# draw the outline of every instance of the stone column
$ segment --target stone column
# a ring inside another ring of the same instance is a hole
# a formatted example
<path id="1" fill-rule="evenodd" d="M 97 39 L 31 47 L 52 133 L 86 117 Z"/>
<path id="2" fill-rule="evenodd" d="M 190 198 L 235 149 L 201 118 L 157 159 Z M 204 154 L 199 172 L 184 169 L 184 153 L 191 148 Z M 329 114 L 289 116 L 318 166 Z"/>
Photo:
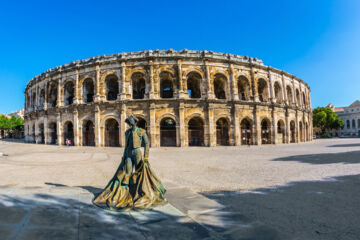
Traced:
<path id="1" fill-rule="evenodd" d="M 45 92 L 44 97 L 44 110 L 47 110 L 48 106 L 46 105 L 48 105 L 47 100 L 48 102 L 48 84 L 45 84 L 44 91 Z"/>
<path id="2" fill-rule="evenodd" d="M 235 106 L 234 113 L 234 119 L 233 123 L 234 121 L 235 137 L 235 146 L 240 146 L 241 144 L 241 134 L 240 123 L 239 114 L 240 110 L 239 108 Z"/>
<path id="3" fill-rule="evenodd" d="M 79 84 L 79 72 L 80 71 L 76 70 L 75 81 L 75 91 L 74 104 L 78 104 L 81 102 L 80 99 L 81 101 L 80 97 L 81 99 L 79 92 L 80 88 L 79 90 L 80 87 Z"/>
<path id="4" fill-rule="evenodd" d="M 74 130 L 74 145 L 76 146 L 80 146 L 79 141 L 79 126 L 78 111 L 76 108 L 73 113 L 73 120 L 74 126 L 73 124 Z"/>
<path id="5" fill-rule="evenodd" d="M 283 101 L 288 104 L 290 103 L 290 102 L 287 95 L 287 87 L 285 82 L 284 73 L 283 71 L 281 74 L 282 80 L 282 84 L 283 88 L 282 86 L 283 92 Z"/>
<path id="6" fill-rule="evenodd" d="M 181 102 L 179 104 L 179 133 L 180 143 L 180 147 L 184 147 L 185 145 L 185 138 L 186 140 L 185 132 L 185 109 L 184 104 L 185 103 Z"/>
<path id="7" fill-rule="evenodd" d="M 293 89 L 293 100 L 294 106 L 298 106 L 297 98 L 296 97 L 296 93 L 295 82 L 293 78 L 290 80 L 292 81 Z"/>
<path id="8" fill-rule="evenodd" d="M 285 128 L 284 130 L 285 134 L 284 132 L 285 136 L 284 136 L 285 138 L 285 143 L 289 144 L 290 142 L 290 129 L 289 116 L 288 109 L 286 109 L 285 116 Z"/>
<path id="9" fill-rule="evenodd" d="M 100 67 L 98 64 L 96 67 L 96 81 L 95 90 L 96 94 L 95 92 L 94 102 L 100 102 L 101 100 L 100 84 L 101 78 L 100 80 L 101 76 Z"/>
<path id="10" fill-rule="evenodd" d="M 216 136 L 216 130 L 214 133 L 214 105 L 213 107 L 210 103 L 208 106 L 207 112 L 208 126 L 207 132 L 208 138 L 208 146 L 213 147 L 211 146 L 216 146 L 215 134 Z"/>
<path id="11" fill-rule="evenodd" d="M 63 91 L 61 81 L 62 76 L 58 81 L 58 86 L 57 91 L 58 89 L 57 103 L 57 107 L 62 107 L 63 105 L 63 100 L 62 93 Z"/>
<path id="12" fill-rule="evenodd" d="M 259 97 L 257 89 L 257 84 L 255 79 L 256 77 L 255 78 L 255 74 L 252 63 L 251 65 L 250 70 L 251 82 L 252 90 L 251 88 L 253 97 L 254 98 L 253 101 L 258 102 L 259 102 Z"/>
<path id="13" fill-rule="evenodd" d="M 46 114 L 44 117 L 44 144 L 49 144 L 48 129 L 48 118 Z"/>
<path id="14" fill-rule="evenodd" d="M 61 121 L 61 114 L 59 113 L 57 113 L 57 138 L 58 144 L 59 146 L 63 145 L 63 127 Z"/>
<path id="15" fill-rule="evenodd" d="M 153 61 L 149 61 L 149 99 L 153 99 L 154 97 L 154 84 L 153 67 Z"/>
<path id="16" fill-rule="evenodd" d="M 120 124 L 119 122 L 120 130 L 120 145 L 121 147 L 125 147 L 125 136 L 126 126 L 125 119 L 127 118 L 126 111 L 127 110 L 126 107 L 125 103 L 122 103 L 120 107 Z"/>
<path id="17" fill-rule="evenodd" d="M 95 114 L 94 118 L 95 124 L 94 122 L 95 138 L 95 146 L 97 147 L 101 147 L 102 145 L 102 141 L 101 124 L 101 114 L 100 109 L 98 105 L 95 105 L 95 109 L 94 110 Z"/>
<path id="18" fill-rule="evenodd" d="M 295 139 L 296 143 L 299 143 L 300 141 L 300 137 L 299 126 L 298 111 L 297 109 L 296 111 L 296 117 L 295 128 L 296 128 L 295 132 L 296 134 Z"/>
<path id="19" fill-rule="evenodd" d="M 184 89 L 186 84 L 184 84 L 182 77 L 182 67 L 181 60 L 178 60 L 177 64 L 178 70 L 178 80 L 179 82 L 178 87 L 179 85 L 178 90 L 178 98 L 183 99 L 184 97 Z"/>
<path id="20" fill-rule="evenodd" d="M 262 144 L 261 139 L 261 125 L 260 116 L 260 112 L 258 108 L 258 106 L 256 106 L 253 126 L 254 130 L 253 132 L 255 133 L 254 135 L 255 137 L 253 143 L 254 141 L 254 145 L 260 145 Z"/>
<path id="21" fill-rule="evenodd" d="M 205 63 L 205 78 L 206 82 L 207 98 L 210 99 L 214 99 L 213 87 L 212 87 L 210 75 L 210 70 L 209 65 L 208 67 L 206 60 Z"/>
<path id="22" fill-rule="evenodd" d="M 156 147 L 160 146 L 160 144 L 157 140 L 156 135 L 156 131 L 157 125 L 156 127 L 155 110 L 155 103 L 150 103 L 149 110 L 150 130 L 151 143 L 151 147 Z"/>
<path id="23" fill-rule="evenodd" d="M 230 80 L 231 86 L 231 90 L 232 100 L 239 100 L 238 91 L 238 89 L 234 75 L 234 69 L 232 64 L 229 65 Z"/>
<path id="24" fill-rule="evenodd" d="M 118 81 L 118 85 L 119 93 L 118 91 L 117 101 L 121 100 L 121 95 L 122 79 L 122 71 L 120 70 L 116 70 L 117 75 L 119 76 Z M 105 93 L 105 100 L 106 98 L 106 91 Z M 106 89 L 106 86 L 105 87 Z"/>
<path id="25" fill-rule="evenodd" d="M 278 119 L 277 118 L 277 112 L 278 112 L 275 106 L 273 109 L 271 109 L 272 118 L 271 131 L 272 144 L 276 144 L 280 143 L 278 141 L 277 124 Z"/>
<path id="26" fill-rule="evenodd" d="M 274 86 L 271 74 L 269 69 L 268 67 L 268 72 L 269 84 L 268 95 L 270 99 L 271 104 L 272 103 L 276 102 L 275 98 L 274 87 Z"/>
<path id="27" fill-rule="evenodd" d="M 120 99 L 122 100 L 126 99 L 125 85 L 126 83 L 126 66 L 125 62 L 122 62 L 121 65 L 121 88 Z"/>

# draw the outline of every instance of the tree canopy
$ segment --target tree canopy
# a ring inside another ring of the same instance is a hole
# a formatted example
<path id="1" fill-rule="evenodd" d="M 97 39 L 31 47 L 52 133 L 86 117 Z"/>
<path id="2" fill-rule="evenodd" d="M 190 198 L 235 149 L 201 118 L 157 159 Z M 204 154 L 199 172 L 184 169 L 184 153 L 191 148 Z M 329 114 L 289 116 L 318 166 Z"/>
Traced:
<path id="1" fill-rule="evenodd" d="M 24 122 L 22 118 L 20 117 L 13 116 L 10 118 L 2 114 L 0 114 L 0 129 L 3 130 L 18 130 L 22 128 L 24 126 Z"/>
<path id="2" fill-rule="evenodd" d="M 343 128 L 344 127 L 344 123 L 342 119 L 330 108 L 326 107 L 318 107 L 313 110 L 313 126 L 316 127 L 320 128 L 324 133 L 328 128 L 328 130 L 335 129 Z"/>

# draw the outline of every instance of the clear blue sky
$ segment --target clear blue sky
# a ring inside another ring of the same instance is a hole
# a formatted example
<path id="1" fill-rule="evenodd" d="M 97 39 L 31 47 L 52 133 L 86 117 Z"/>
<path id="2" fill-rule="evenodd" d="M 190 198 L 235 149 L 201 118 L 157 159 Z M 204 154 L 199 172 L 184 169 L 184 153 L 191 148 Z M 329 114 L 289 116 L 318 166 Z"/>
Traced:
<path id="1" fill-rule="evenodd" d="M 323 106 L 329 103 L 339 106 L 347 106 L 360 97 L 360 0 L 273 0 L 195 1 L 150 1 L 37 1 L 0 1 L 0 113 L 7 113 L 23 108 L 24 102 L 24 89 L 29 79 L 51 68 L 76 60 L 104 54 L 153 49 L 176 49 L 209 50 L 250 56 L 262 59 L 266 65 L 282 69 L 301 78 L 311 86 L 312 107 Z"/>

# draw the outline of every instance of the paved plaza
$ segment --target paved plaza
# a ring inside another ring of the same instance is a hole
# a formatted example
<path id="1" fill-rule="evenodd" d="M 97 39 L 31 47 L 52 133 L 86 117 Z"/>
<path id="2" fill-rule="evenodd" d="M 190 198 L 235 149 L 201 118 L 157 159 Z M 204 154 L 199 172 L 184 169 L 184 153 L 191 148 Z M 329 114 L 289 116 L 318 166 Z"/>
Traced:
<path id="1" fill-rule="evenodd" d="M 111 178 L 120 162 L 123 148 L 64 147 L 19 143 L 0 141 L 0 239 L 257 239 L 263 240 L 272 239 L 337 239 L 341 240 L 360 239 L 360 139 L 322 139 L 299 144 L 241 147 L 151 148 L 149 160 L 152 168 L 163 182 L 167 189 L 166 197 L 169 204 L 152 210 L 119 212 L 104 211 L 92 205 L 91 200 L 106 184 Z"/>

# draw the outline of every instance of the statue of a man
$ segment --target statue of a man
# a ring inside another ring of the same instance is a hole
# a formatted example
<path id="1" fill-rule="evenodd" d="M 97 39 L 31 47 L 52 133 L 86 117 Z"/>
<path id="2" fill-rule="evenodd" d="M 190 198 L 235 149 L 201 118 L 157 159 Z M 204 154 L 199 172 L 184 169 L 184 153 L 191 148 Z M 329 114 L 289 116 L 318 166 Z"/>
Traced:
<path id="1" fill-rule="evenodd" d="M 105 188 L 93 201 L 95 205 L 112 210 L 135 209 L 139 209 L 152 208 L 157 205 L 167 203 L 164 197 L 165 189 L 160 181 L 151 170 L 148 160 L 149 152 L 149 141 L 145 130 L 137 127 L 136 124 L 138 120 L 135 116 L 130 116 L 125 121 L 130 127 L 125 133 L 125 147 L 121 163 L 113 177 Z M 141 146 L 144 146 L 144 154 L 142 154 Z"/>

